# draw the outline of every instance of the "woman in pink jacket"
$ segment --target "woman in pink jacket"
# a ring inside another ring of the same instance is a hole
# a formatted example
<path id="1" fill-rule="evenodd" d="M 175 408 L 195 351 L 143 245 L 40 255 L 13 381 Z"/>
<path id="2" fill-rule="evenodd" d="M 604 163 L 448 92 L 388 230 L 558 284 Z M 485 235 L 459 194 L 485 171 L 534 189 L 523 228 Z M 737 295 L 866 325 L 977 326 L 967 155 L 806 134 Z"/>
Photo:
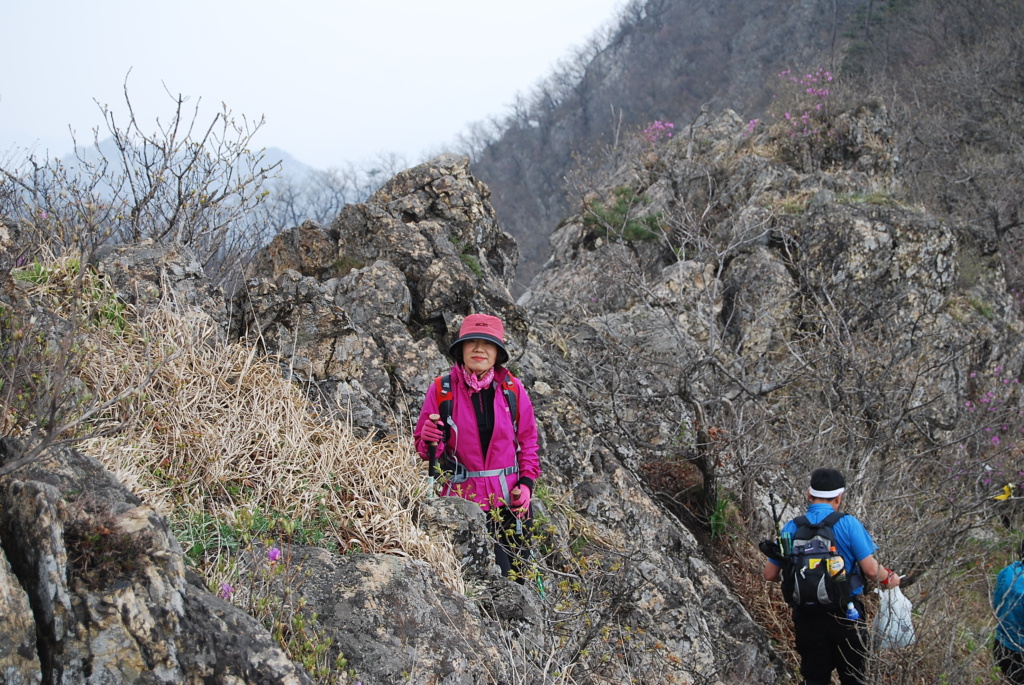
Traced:
<path id="1" fill-rule="evenodd" d="M 496 561 L 506 577 L 518 561 L 525 560 L 529 545 L 532 493 L 540 471 L 536 422 L 531 401 L 521 383 L 503 366 L 510 358 L 504 344 L 504 326 L 498 317 L 473 313 L 465 318 L 458 337 L 450 346 L 449 355 L 455 363 L 448 374 L 435 380 L 428 391 L 414 433 L 416 449 L 422 458 L 429 459 L 429 447 L 435 444 L 441 470 L 442 494 L 460 496 L 475 502 L 486 512 L 495 544 Z M 431 414 L 450 418 L 431 421 Z M 522 569 L 517 569 L 518 579 L 522 581 Z"/>

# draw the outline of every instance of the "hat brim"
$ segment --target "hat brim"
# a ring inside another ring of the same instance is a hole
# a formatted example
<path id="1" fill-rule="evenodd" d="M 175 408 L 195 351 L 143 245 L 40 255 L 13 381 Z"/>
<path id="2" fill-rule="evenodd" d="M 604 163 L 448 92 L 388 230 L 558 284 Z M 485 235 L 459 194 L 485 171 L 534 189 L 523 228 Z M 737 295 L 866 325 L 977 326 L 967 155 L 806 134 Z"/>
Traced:
<path id="1" fill-rule="evenodd" d="M 510 356 L 502 341 L 494 336 L 483 333 L 473 333 L 459 338 L 452 343 L 449 348 L 449 355 L 452 360 L 456 362 L 462 361 L 459 356 L 459 350 L 463 342 L 476 339 L 488 341 L 496 345 L 498 349 L 497 365 L 501 365 L 508 361 Z"/>

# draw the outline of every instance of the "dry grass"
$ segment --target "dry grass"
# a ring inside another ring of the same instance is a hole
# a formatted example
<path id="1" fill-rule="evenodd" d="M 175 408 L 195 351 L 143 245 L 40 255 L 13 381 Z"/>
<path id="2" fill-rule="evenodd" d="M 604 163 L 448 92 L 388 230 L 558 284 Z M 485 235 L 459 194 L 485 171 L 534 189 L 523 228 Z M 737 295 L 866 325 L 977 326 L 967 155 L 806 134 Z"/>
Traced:
<path id="1" fill-rule="evenodd" d="M 379 441 L 357 437 L 348 426 L 317 419 L 299 387 L 283 379 L 278 365 L 255 356 L 254 350 L 221 342 L 209 318 L 198 312 L 176 312 L 165 305 L 138 318 L 129 312 L 123 332 L 107 327 L 91 331 L 86 383 L 105 400 L 130 393 L 100 420 L 125 425 L 114 437 L 87 440 L 81 449 L 103 461 L 131 490 L 177 523 L 202 520 L 213 535 L 222 525 L 237 526 L 239 515 L 279 517 L 285 523 L 276 533 L 316 529 L 334 549 L 396 554 L 427 561 L 454 590 L 463 591 L 460 569 L 449 544 L 428 537 L 414 524 L 413 507 L 426 491 L 422 465 L 403 436 Z M 221 556 L 230 552 L 213 544 L 198 559 L 201 572 L 226 567 Z M 220 579 L 207 577 L 214 588 Z"/>

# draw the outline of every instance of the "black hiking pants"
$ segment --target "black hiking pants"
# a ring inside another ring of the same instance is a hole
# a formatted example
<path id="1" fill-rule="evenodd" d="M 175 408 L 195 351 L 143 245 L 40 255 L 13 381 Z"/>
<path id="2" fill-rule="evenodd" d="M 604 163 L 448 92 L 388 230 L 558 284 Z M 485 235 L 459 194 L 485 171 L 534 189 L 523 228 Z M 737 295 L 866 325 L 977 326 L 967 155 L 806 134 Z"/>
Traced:
<path id="1" fill-rule="evenodd" d="M 1017 684 L 1024 684 L 1024 653 L 1011 650 L 996 640 L 993 646 L 993 654 L 1006 682 Z"/>
<path id="2" fill-rule="evenodd" d="M 855 622 L 834 613 L 794 610 L 796 648 L 801 658 L 801 672 L 805 685 L 829 685 L 833 669 L 838 672 L 842 685 L 863 685 L 866 656 L 864 637 L 866 629 L 864 620 L 865 610 L 859 599 L 852 599 L 862 618 Z"/>
<path id="3" fill-rule="evenodd" d="M 504 577 L 508 577 L 512 570 L 516 570 L 516 581 L 523 585 L 525 577 L 529 570 L 530 547 L 532 534 L 532 504 L 526 518 L 518 519 L 508 507 L 502 507 L 495 512 L 487 512 L 488 529 L 495 542 L 494 547 L 495 559 Z"/>

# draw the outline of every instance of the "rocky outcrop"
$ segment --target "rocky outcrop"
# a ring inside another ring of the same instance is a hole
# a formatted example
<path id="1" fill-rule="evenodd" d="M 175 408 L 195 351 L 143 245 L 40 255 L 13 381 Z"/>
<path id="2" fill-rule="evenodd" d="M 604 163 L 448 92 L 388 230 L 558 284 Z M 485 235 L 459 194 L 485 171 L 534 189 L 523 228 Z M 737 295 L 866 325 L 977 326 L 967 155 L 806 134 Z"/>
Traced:
<path id="1" fill-rule="evenodd" d="M 3 550 L 2 596 L 5 608 L 0 628 L 0 662 L 5 683 L 167 683 L 200 682 L 311 683 L 301 666 L 292 663 L 259 622 L 211 594 L 185 568 L 181 548 L 169 532 L 166 521 L 132 495 L 97 462 L 72 450 L 56 450 L 0 479 L 0 540 Z M 5 440 L 0 446 L 0 468 L 21 456 L 15 444 Z"/>
<path id="2" fill-rule="evenodd" d="M 0 627 L 0 679 L 12 685 L 26 685 L 41 682 L 42 674 L 36 644 L 36 629 L 28 595 L 20 585 L 5 554 L 0 562 Z"/>
<path id="3" fill-rule="evenodd" d="M 967 395 L 965 369 L 990 364 L 1019 369 L 1021 325 L 997 264 L 976 254 L 951 227 L 923 209 L 901 206 L 895 199 L 894 156 L 885 112 L 875 103 L 837 118 L 846 146 L 828 154 L 846 161 L 825 172 L 811 162 L 796 164 L 793 149 L 802 149 L 804 158 L 820 158 L 821 139 L 777 140 L 777 158 L 757 153 L 766 140 L 751 139 L 739 117 L 727 112 L 696 133 L 716 142 L 706 155 L 693 159 L 682 143 L 653 149 L 644 164 L 622 168 L 610 178 L 606 193 L 628 186 L 635 193 L 638 216 L 661 216 L 666 230 L 657 240 L 640 241 L 607 234 L 587 205 L 552 235 L 553 257 L 523 299 L 539 346 L 532 348 L 545 375 L 562 375 L 550 365 L 565 357 L 598 373 L 595 385 L 612 388 L 626 372 L 632 385 L 650 389 L 665 412 L 687 423 L 698 420 L 692 404 L 715 405 L 720 397 L 755 396 L 809 360 L 786 355 L 809 332 L 842 323 L 849 345 L 878 345 L 879 359 L 886 350 L 907 350 L 918 362 L 935 345 L 967 350 L 983 339 L 995 343 L 994 356 L 959 358 L 922 380 L 921 395 L 935 398 L 923 412 L 940 425 L 949 425 L 956 399 Z M 650 455 L 652 447 L 669 445 L 679 423 L 647 421 L 627 432 L 638 438 L 629 450 Z M 611 407 L 630 395 L 579 391 L 591 407 L 590 416 L 629 413 Z M 665 379 L 663 369 L 692 370 L 713 360 L 710 373 L 696 372 L 681 390 L 677 378 Z M 607 351 L 639 355 L 604 365 L 592 363 L 595 344 Z M 964 298 L 991 305 L 970 312 Z M 590 198 L 598 209 L 607 200 Z"/>
<path id="4" fill-rule="evenodd" d="M 493 563 L 483 514 L 463 500 L 431 499 L 416 504 L 421 530 L 450 542 L 462 564 L 466 593 L 453 591 L 424 563 L 392 555 L 349 554 L 293 545 L 288 551 L 303 599 L 317 615 L 332 659 L 344 658 L 365 685 L 400 681 L 460 683 L 546 682 L 554 668 L 590 670 L 607 678 L 644 678 L 651 682 L 778 683 L 785 675 L 769 641 L 734 592 L 761 560 L 734 562 L 724 579 L 709 557 L 707 528 L 730 504 L 757 528 L 759 488 L 791 478 L 831 445 L 821 435 L 849 429 L 842 444 L 860 482 L 899 463 L 897 446 L 949 441 L 972 370 L 995 364 L 1022 367 L 1021 324 L 999 270 L 983 248 L 966 242 L 956 227 L 893 199 L 895 162 L 884 109 L 868 105 L 839 118 L 843 142 L 750 136 L 740 118 L 729 112 L 615 170 L 552 235 L 553 257 L 518 304 L 508 292 L 516 261 L 514 245 L 495 222 L 486 189 L 467 172 L 465 159 L 447 155 L 399 175 L 365 203 L 347 208 L 328 228 L 311 222 L 283 233 L 253 260 L 243 292 L 224 301 L 213 296 L 187 249 L 146 245 L 103 250 L 93 261 L 125 300 L 142 307 L 161 299 L 206 311 L 229 339 L 264 350 L 328 412 L 370 432 L 406 431 L 432 378 L 449 365 L 444 353 L 462 315 L 476 310 L 497 313 L 507 320 L 514 370 L 526 383 L 540 423 L 543 473 L 537 514 L 547 528 L 540 586 L 501 579 Z M 10 682 L 306 682 L 309 678 L 276 647 L 259 624 L 198 585 L 164 521 L 87 458 L 66 449 L 4 478 L 1 538 L 9 568 L 0 563 L 0 664 Z M 118 556 L 97 564 L 103 543 L 116 537 Z M 900 412 L 880 412 L 882 401 L 899 402 Z M 687 475 L 667 483 L 653 472 Z M 687 139 L 705 140 L 694 153 Z"/>
<path id="5" fill-rule="evenodd" d="M 577 210 L 573 205 L 577 194 L 591 189 L 575 182 L 601 155 L 614 154 L 630 131 L 639 131 L 658 119 L 675 122 L 675 139 L 685 136 L 684 125 L 701 117 L 703 111 L 737 108 L 750 117 L 764 117 L 767 106 L 785 87 L 779 73 L 799 65 L 822 65 L 838 58 L 836 36 L 845 35 L 869 2 L 850 0 L 826 6 L 809 2 L 790 2 L 780 14 L 776 4 L 729 0 L 646 0 L 626 7 L 614 28 L 602 33 L 584 62 L 568 61 L 509 111 L 494 140 L 485 140 L 474 156 L 473 171 L 491 188 L 502 225 L 519 241 L 524 257 L 525 286 L 543 269 L 542 264 L 551 254 L 538 227 L 553 227 Z"/>
<path id="6" fill-rule="evenodd" d="M 514 240 L 497 226 L 486 189 L 469 174 L 467 158 L 447 155 L 399 174 L 362 204 L 347 206 L 328 229 L 311 221 L 281 234 L 251 262 L 249 287 L 233 303 L 232 335 L 277 355 L 290 374 L 315 388 L 324 404 L 337 407 L 359 427 L 387 431 L 388 406 L 394 403 L 405 413 L 409 396 L 419 401 L 430 380 L 445 367 L 444 346 L 452 326 L 470 311 L 492 311 L 504 317 L 511 349 L 523 349 L 527 324 L 508 293 L 518 256 Z"/>
<path id="7" fill-rule="evenodd" d="M 997 478 L 1018 479 L 1017 467 L 1004 468 L 1000 436 L 1017 429 L 1015 409 L 1003 425 L 972 423 L 972 403 L 1018 405 L 1017 381 L 1024 366 L 1024 325 L 995 254 L 957 225 L 922 208 L 900 204 L 895 150 L 885 109 L 871 102 L 837 118 L 838 135 L 798 139 L 772 132 L 752 137 L 741 119 L 728 112 L 618 168 L 552 236 L 553 256 L 521 300 L 531 324 L 531 344 L 524 363 L 548 440 L 545 453 L 574 505 L 648 550 L 672 549 L 652 534 L 672 528 L 637 517 L 645 509 L 623 492 L 604 504 L 619 470 L 652 488 L 663 506 L 682 517 L 709 520 L 731 508 L 762 536 L 773 529 L 766 493 L 780 494 L 795 514 L 803 501 L 806 474 L 823 463 L 843 469 L 856 494 L 846 509 L 868 522 L 888 563 L 921 569 L 949 542 L 951 523 L 1000 533 L 985 486 Z M 970 512 L 919 518 L 910 492 L 935 498 L 945 487 L 941 476 L 929 482 L 930 468 L 968 483 L 934 506 L 962 497 Z M 752 645 L 709 624 L 717 656 Z M 661 227 L 646 240 L 624 230 L 631 223 Z M 885 526 L 873 505 L 895 502 Z M 633 197 L 628 213 L 615 214 L 616 198 Z M 707 148 L 695 155 L 684 140 L 708 140 Z M 668 553 L 658 563 L 670 569 L 675 555 Z M 757 579 L 756 552 L 747 577 Z M 897 530 L 916 520 L 913 533 Z"/>
<path id="8" fill-rule="evenodd" d="M 603 587 L 600 601 L 579 607 L 579 630 L 562 652 L 550 633 L 552 607 L 539 601 L 535 590 L 498 577 L 480 511 L 457 500 L 425 502 L 421 516 L 425 531 L 451 539 L 464 563 L 470 601 L 444 588 L 425 566 L 394 558 L 363 555 L 340 557 L 318 550 L 295 548 L 291 555 L 310 574 L 303 595 L 320 616 L 337 656 L 344 655 L 364 683 L 389 682 L 402 673 L 446 678 L 445 682 L 545 681 L 539 660 L 578 659 L 588 640 L 611 639 L 597 628 L 607 623 L 640 633 L 653 661 L 644 668 L 668 682 L 684 682 L 694 674 L 722 682 L 778 682 L 780 669 L 764 636 L 706 562 L 694 537 L 653 499 L 624 456 L 598 438 L 603 418 L 584 414 L 583 406 L 566 389 L 571 383 L 545 357 L 508 290 L 515 263 L 514 245 L 495 223 L 485 188 L 469 175 L 463 158 L 443 157 L 398 176 L 365 204 L 349 208 L 328 228 L 309 223 L 285 233 L 253 260 L 245 292 L 223 309 L 204 301 L 205 286 L 191 279 L 190 259 L 184 248 L 165 253 L 164 277 L 144 277 L 152 248 L 133 258 L 130 247 L 99 254 L 97 268 L 129 295 L 131 283 L 183 283 L 186 291 L 176 301 L 204 306 L 230 338 L 257 345 L 276 356 L 284 371 L 313 390 L 322 407 L 338 408 L 362 428 L 394 431 L 389 417 L 414 415 L 433 376 L 448 366 L 444 351 L 461 314 L 479 310 L 497 313 L 508 321 L 508 343 L 519 372 L 526 377 L 544 430 L 544 480 L 570 500 L 565 509 L 548 511 L 547 518 L 567 546 L 572 518 L 582 515 L 601 549 L 614 550 L 595 573 Z M 217 604 L 216 597 L 190 593 L 193 603 Z M 706 274 L 687 272 L 677 286 Z M 450 639 L 453 624 L 461 629 L 457 640 Z"/>
<path id="9" fill-rule="evenodd" d="M 148 240 L 136 245 L 102 245 L 89 255 L 92 263 L 103 276 L 122 302 L 141 308 L 155 305 L 163 298 L 172 298 L 176 304 L 184 308 L 203 309 L 221 322 L 227 318 L 224 300 L 220 292 L 207 284 L 202 266 L 193 251 L 188 246 L 158 243 Z"/>
<path id="10" fill-rule="evenodd" d="M 323 619 L 321 628 L 354 667 L 364 685 L 437 680 L 454 685 L 483 684 L 510 681 L 510 669 L 497 641 L 489 634 L 489 623 L 472 600 L 453 592 L 443 584 L 426 564 L 384 555 L 332 556 L 319 549 L 292 549 L 293 562 L 311 571 L 303 586 L 303 596 Z"/>
<path id="11" fill-rule="evenodd" d="M 566 494 L 612 548 L 629 559 L 608 581 L 607 593 L 617 597 L 615 607 L 592 607 L 596 621 L 616 619 L 646 633 L 665 655 L 681 664 L 666 682 L 690 673 L 712 674 L 723 682 L 776 682 L 780 676 L 766 639 L 707 563 L 696 561 L 702 555 L 694 537 L 655 501 L 621 456 L 597 439 L 603 418 L 581 414 L 581 404 L 564 389 L 572 383 L 536 349 L 536 331 L 527 341 L 522 311 L 512 302 L 507 288 L 512 266 L 506 253 L 508 239 L 495 224 L 485 189 L 465 172 L 465 159 L 443 157 L 399 176 L 363 205 L 348 208 L 327 230 L 308 224 L 281 235 L 254 263 L 249 284 L 249 331 L 259 319 L 262 338 L 297 370 L 303 370 L 321 386 L 350 387 L 353 407 L 363 404 L 367 420 L 385 415 L 373 407 L 376 400 L 414 415 L 431 378 L 448 365 L 443 354 L 458 316 L 469 311 L 493 311 L 509 321 L 509 344 L 518 369 L 526 378 L 545 431 L 544 480 Z M 516 614 L 530 615 L 516 594 L 500 599 L 508 591 L 478 568 L 480 607 L 506 627 Z M 579 268 L 590 292 L 602 290 L 599 283 L 623 273 L 604 264 L 592 273 L 566 259 L 567 269 Z M 345 654 L 361 673 L 378 659 L 364 659 L 365 647 L 353 642 Z M 305 259 L 312 253 L 354 267 L 343 275 Z M 681 273 L 677 290 L 686 290 L 690 280 L 711 278 L 702 271 Z M 391 579 L 398 572 L 407 584 L 410 570 L 398 571 L 391 562 L 379 572 Z M 478 547 L 463 555 L 471 568 L 483 561 Z M 425 657 L 413 665 L 436 673 L 436 663 Z M 382 368 L 389 369 L 391 395 L 380 380 Z M 610 283 L 607 298 L 629 292 Z M 338 613 L 331 605 L 319 604 L 320 614 Z M 543 630 L 523 631 L 526 643 Z M 338 340 L 351 340 L 351 348 L 339 351 Z M 635 334 L 644 339 L 651 331 L 641 326 Z M 308 359 L 335 366 L 311 367 Z M 569 337 L 579 329 L 570 324 L 564 332 Z M 470 539 L 481 539 L 458 527 Z M 401 649 L 416 651 L 403 641 Z"/>

